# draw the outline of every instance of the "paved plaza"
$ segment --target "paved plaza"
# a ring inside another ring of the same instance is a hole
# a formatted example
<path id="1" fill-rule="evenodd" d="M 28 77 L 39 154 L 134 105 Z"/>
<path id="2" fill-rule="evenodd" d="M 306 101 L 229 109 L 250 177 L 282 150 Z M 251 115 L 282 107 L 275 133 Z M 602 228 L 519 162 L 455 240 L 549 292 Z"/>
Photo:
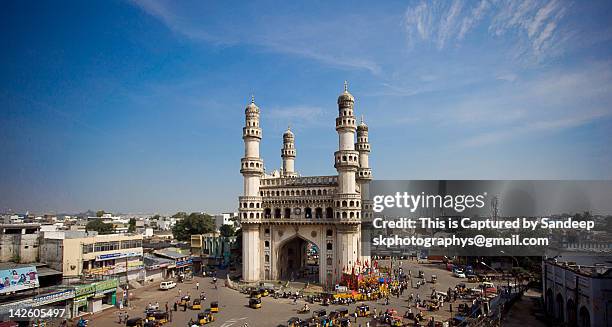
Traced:
<path id="1" fill-rule="evenodd" d="M 173 304 L 179 297 L 179 288 L 182 295 L 189 293 L 192 298 L 199 296 L 200 291 L 205 291 L 207 298 L 203 304 L 203 308 L 209 307 L 211 301 L 218 301 L 220 305 L 220 312 L 215 315 L 216 321 L 206 326 L 244 326 L 245 322 L 250 326 L 276 326 L 285 324 L 290 317 L 308 318 L 311 314 L 297 314 L 297 310 L 305 304 L 304 300 L 298 300 L 296 305 L 291 299 L 275 299 L 271 297 L 262 297 L 262 309 L 253 309 L 248 307 L 248 296 L 237 291 L 224 287 L 222 278 L 218 281 L 216 290 L 210 277 L 196 277 L 191 281 L 178 284 L 177 288 L 167 291 L 158 290 L 157 284 L 133 290 L 134 297 L 131 301 L 130 308 L 126 310 L 130 318 L 143 316 L 143 312 L 148 303 L 159 302 L 160 307 L 164 309 L 166 302 L 171 309 Z M 420 269 L 424 271 L 426 279 L 430 281 L 432 273 L 438 276 L 438 281 L 435 285 L 428 283 L 418 289 L 408 288 L 401 297 L 390 296 L 390 304 L 386 307 L 384 300 L 365 302 L 370 305 L 372 312 L 375 307 L 379 314 L 389 308 L 396 309 L 402 316 L 408 309 L 409 304 L 407 299 L 411 293 L 419 294 L 422 299 L 428 299 L 434 286 L 438 291 L 445 292 L 449 287 L 453 288 L 457 283 L 466 282 L 465 279 L 455 278 L 439 264 L 418 264 L 414 261 L 405 260 L 401 263 L 405 273 L 410 269 L 414 277 Z M 102 313 L 92 316 L 90 326 L 119 326 L 118 319 L 119 309 L 109 309 Z M 190 319 L 195 319 L 197 311 L 188 309 L 184 313 L 180 306 L 178 311 L 172 313 L 172 322 L 166 325 L 173 326 L 187 326 Z M 454 302 L 452 314 L 447 303 L 440 311 L 430 312 L 424 312 L 426 318 L 434 315 L 436 320 L 444 320 L 455 314 L 458 302 Z M 370 326 L 378 326 L 376 321 L 369 318 L 358 318 L 357 323 L 353 322 L 353 326 L 366 326 L 366 321 L 370 320 Z M 311 311 L 321 308 L 328 311 L 340 308 L 340 304 L 323 307 L 317 304 L 309 304 Z M 356 304 L 347 306 L 352 314 L 355 310 Z M 197 281 L 200 285 L 200 289 L 196 290 Z M 399 262 L 394 262 L 395 267 L 399 266 Z M 219 271 L 219 277 L 224 274 Z M 381 266 L 386 263 L 381 262 Z M 477 284 L 468 285 L 470 287 Z"/>

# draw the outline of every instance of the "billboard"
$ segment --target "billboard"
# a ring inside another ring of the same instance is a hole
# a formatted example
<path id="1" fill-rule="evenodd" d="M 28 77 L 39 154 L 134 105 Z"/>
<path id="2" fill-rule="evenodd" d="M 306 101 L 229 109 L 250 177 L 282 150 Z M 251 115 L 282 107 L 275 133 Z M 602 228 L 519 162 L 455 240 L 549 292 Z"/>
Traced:
<path id="1" fill-rule="evenodd" d="M 0 294 L 2 294 L 35 288 L 39 287 L 38 274 L 35 266 L 30 266 L 24 267 L 10 269 L 0 270 Z"/>

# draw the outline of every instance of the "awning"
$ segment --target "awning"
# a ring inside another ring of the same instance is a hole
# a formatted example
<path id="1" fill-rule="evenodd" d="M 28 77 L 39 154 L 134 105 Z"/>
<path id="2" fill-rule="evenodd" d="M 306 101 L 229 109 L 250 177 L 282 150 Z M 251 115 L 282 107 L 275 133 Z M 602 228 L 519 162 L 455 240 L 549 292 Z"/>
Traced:
<path id="1" fill-rule="evenodd" d="M 57 275 L 62 275 L 63 273 L 57 270 L 51 268 L 45 267 L 41 267 L 37 268 L 38 277 L 43 277 Z"/>

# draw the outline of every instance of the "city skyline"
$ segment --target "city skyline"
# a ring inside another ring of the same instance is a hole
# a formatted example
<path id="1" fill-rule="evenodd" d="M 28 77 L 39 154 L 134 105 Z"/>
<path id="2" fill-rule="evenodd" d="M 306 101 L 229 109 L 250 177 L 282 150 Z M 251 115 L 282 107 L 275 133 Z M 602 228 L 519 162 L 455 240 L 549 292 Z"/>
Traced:
<path id="1" fill-rule="evenodd" d="M 113 212 L 172 213 L 178 211 L 235 212 L 242 178 L 238 171 L 243 149 L 241 135 L 245 109 L 253 93 L 262 113 L 262 157 L 268 172 L 281 167 L 282 132 L 291 124 L 297 149 L 296 170 L 303 175 L 334 174 L 336 100 L 346 79 L 356 100 L 355 107 L 371 128 L 372 164 L 376 179 L 612 179 L 612 133 L 612 31 L 609 26 L 612 6 L 608 2 L 516 1 L 388 2 L 374 8 L 363 3 L 345 4 L 277 5 L 265 2 L 232 6 L 195 2 L 132 1 L 124 2 L 75 3 L 69 8 L 58 8 L 53 2 L 3 4 L 1 34 L 10 46 L 0 56 L 0 107 L 0 149 L 5 155 L 0 171 L 0 211 L 75 212 L 103 209 Z"/>

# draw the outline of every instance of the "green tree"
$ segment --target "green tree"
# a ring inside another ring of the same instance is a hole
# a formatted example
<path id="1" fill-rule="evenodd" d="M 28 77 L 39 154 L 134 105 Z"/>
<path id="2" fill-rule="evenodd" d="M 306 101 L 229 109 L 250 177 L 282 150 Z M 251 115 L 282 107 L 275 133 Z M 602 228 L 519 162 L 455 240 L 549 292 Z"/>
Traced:
<path id="1" fill-rule="evenodd" d="M 221 236 L 226 237 L 230 237 L 235 235 L 235 230 L 233 226 L 224 224 L 220 228 L 220 232 Z"/>
<path id="2" fill-rule="evenodd" d="M 111 224 L 106 223 L 101 220 L 103 219 L 93 219 L 87 223 L 86 228 L 87 231 L 96 231 L 100 234 L 112 234 L 114 231 L 114 226 Z"/>
<path id="3" fill-rule="evenodd" d="M 134 218 L 130 218 L 128 228 L 128 233 L 134 233 L 136 230 L 136 219 Z"/>
<path id="4" fill-rule="evenodd" d="M 188 216 L 186 212 L 178 212 L 172 216 L 172 218 L 176 218 L 181 219 L 187 218 Z"/>
<path id="5" fill-rule="evenodd" d="M 98 210 L 96 213 L 96 217 L 101 217 L 105 214 L 108 213 L 103 210 Z"/>
<path id="6" fill-rule="evenodd" d="M 185 241 L 189 240 L 191 235 L 198 234 L 202 234 L 209 233 L 215 230 L 215 226 L 213 218 L 207 214 L 196 213 L 194 212 L 185 217 L 181 220 L 177 221 L 176 225 L 172 229 L 173 235 L 177 240 L 181 241 Z"/>

